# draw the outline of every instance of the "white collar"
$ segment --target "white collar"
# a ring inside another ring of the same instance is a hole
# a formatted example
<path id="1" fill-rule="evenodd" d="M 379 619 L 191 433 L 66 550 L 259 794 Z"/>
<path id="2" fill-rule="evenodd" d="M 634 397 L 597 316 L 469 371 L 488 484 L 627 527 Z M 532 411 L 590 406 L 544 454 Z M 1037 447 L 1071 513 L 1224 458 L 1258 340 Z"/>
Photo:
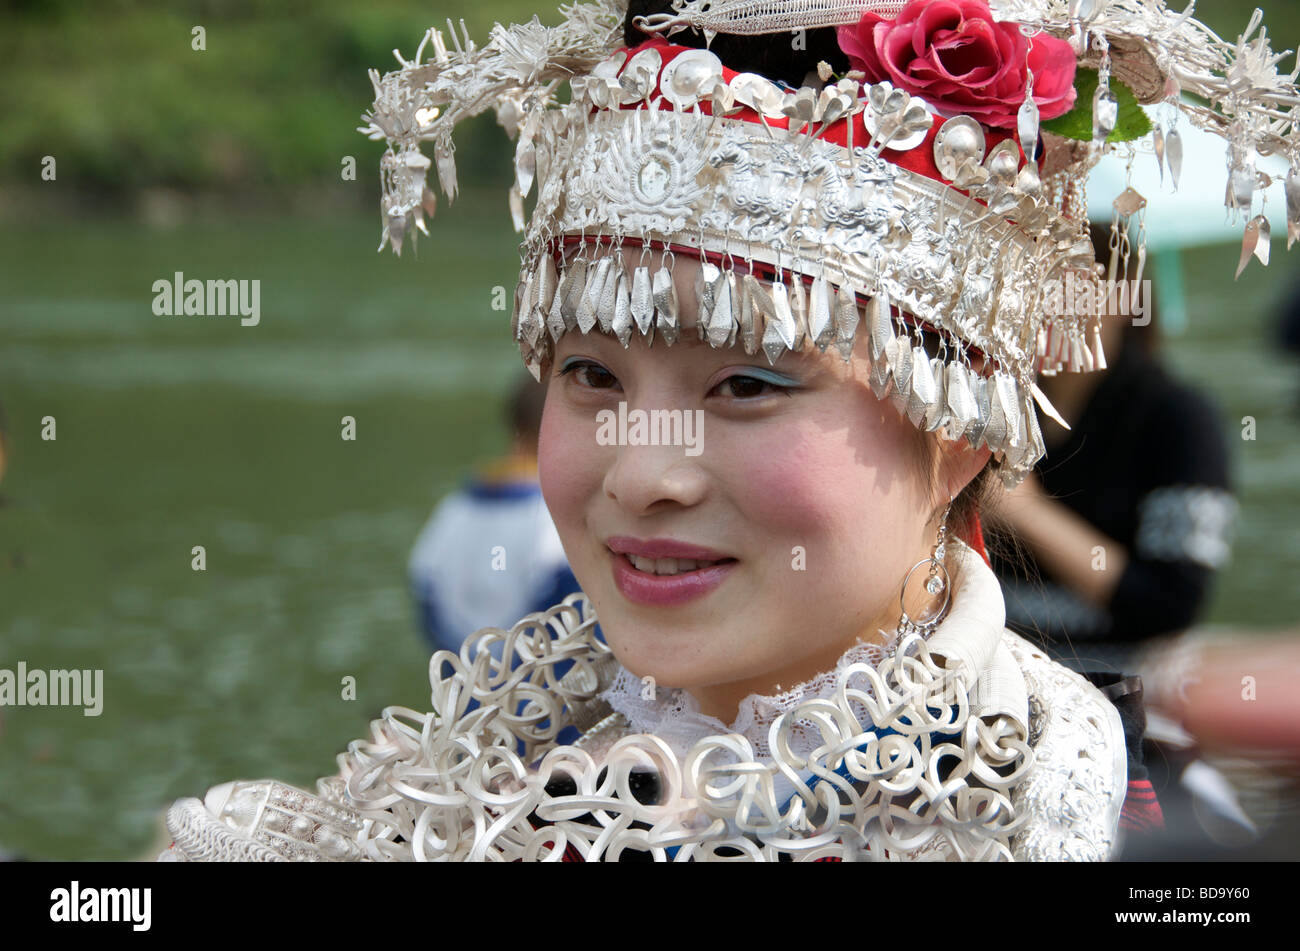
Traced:
<path id="1" fill-rule="evenodd" d="M 768 738 L 774 720 L 809 700 L 832 698 L 849 665 L 866 664 L 874 668 L 884 659 L 886 647 L 859 642 L 848 649 L 833 668 L 776 695 L 750 694 L 741 701 L 735 721 L 729 724 L 703 713 L 698 702 L 685 689 L 656 687 L 651 695 L 638 678 L 618 664 L 612 683 L 600 696 L 612 709 L 626 717 L 632 732 L 653 734 L 666 742 L 681 757 L 699 741 L 716 734 L 739 734 L 748 739 L 760 759 L 770 759 Z M 1000 642 L 1005 620 L 1005 606 L 999 582 L 981 556 L 957 538 L 948 545 L 948 557 L 956 561 L 955 586 L 949 610 L 929 640 L 929 650 L 949 670 L 964 664 L 976 675 L 968 679 L 972 709 L 979 716 L 1009 715 L 1027 730 L 1029 702 L 1019 667 Z M 890 645 L 894 636 L 882 631 Z"/>

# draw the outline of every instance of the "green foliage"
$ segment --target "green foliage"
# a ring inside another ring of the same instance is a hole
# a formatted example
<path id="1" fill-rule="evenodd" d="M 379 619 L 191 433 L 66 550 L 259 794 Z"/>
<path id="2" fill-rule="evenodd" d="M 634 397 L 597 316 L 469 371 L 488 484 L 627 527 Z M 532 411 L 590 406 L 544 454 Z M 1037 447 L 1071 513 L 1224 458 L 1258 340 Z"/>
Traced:
<path id="1" fill-rule="evenodd" d="M 1099 79 L 1097 70 L 1081 68 L 1076 74 L 1075 85 L 1077 96 L 1074 108 L 1064 115 L 1042 123 L 1043 130 L 1071 139 L 1091 141 L 1093 137 L 1093 99 L 1097 89 Z M 1143 137 L 1151 132 L 1152 126 L 1148 117 L 1130 89 L 1112 75 L 1109 85 L 1119 104 L 1118 117 L 1115 128 L 1107 138 L 1108 142 L 1127 141 Z"/>
<path id="2" fill-rule="evenodd" d="M 380 147 L 355 131 L 374 96 L 366 71 L 395 69 L 394 47 L 411 56 L 426 27 L 464 18 L 471 39 L 485 44 L 493 21 L 527 20 L 537 8 L 517 0 L 495 0 L 491 7 L 472 6 L 465 0 L 442 0 L 434 13 L 426 2 L 399 0 L 374 7 L 334 0 L 255 0 L 161 4 L 155 0 L 102 0 L 96 4 L 18 2 L 0 9 L 0 182 L 37 185 L 42 156 L 57 158 L 59 182 L 117 192 L 152 186 L 224 190 L 257 187 L 324 185 L 337 182 L 342 156 L 356 156 L 360 179 L 376 176 Z M 457 131 L 458 156 L 466 183 L 508 180 L 509 156 L 504 134 L 489 115 Z M 191 30 L 204 26 L 206 50 L 193 50 Z M 558 23 L 561 16 L 542 7 L 544 23 Z"/>

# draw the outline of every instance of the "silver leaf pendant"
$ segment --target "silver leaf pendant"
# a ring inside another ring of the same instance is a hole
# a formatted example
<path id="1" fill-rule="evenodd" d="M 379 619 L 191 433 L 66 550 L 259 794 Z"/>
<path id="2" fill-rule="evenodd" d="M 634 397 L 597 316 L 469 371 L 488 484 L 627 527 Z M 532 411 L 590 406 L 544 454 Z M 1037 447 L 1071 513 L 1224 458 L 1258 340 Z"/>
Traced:
<path id="1" fill-rule="evenodd" d="M 824 278 L 819 277 L 813 281 L 810 296 L 810 302 L 808 318 L 808 333 L 815 344 L 823 353 L 834 338 L 834 329 L 830 286 Z"/>
<path id="2" fill-rule="evenodd" d="M 1177 128 L 1170 130 L 1166 138 L 1165 145 L 1166 159 L 1175 191 L 1178 190 L 1181 172 L 1183 155 L 1182 140 Z"/>
<path id="3" fill-rule="evenodd" d="M 1267 226 L 1267 220 L 1261 215 L 1250 220 L 1244 229 L 1243 238 L 1239 261 L 1234 279 L 1239 278 L 1252 255 L 1256 254 L 1261 235 L 1260 230 L 1260 221 L 1263 220 Z M 1267 251 L 1264 256 L 1267 258 Z"/>
<path id="4" fill-rule="evenodd" d="M 1300 169 L 1293 165 L 1287 174 L 1284 186 L 1287 214 L 1288 239 L 1287 246 L 1289 250 L 1293 242 L 1300 239 Z"/>
<path id="5" fill-rule="evenodd" d="M 873 360 L 878 360 L 885 351 L 886 345 L 894 336 L 894 328 L 892 316 L 892 307 L 888 297 L 882 288 L 867 304 L 867 311 L 869 342 L 869 354 Z"/>
<path id="6" fill-rule="evenodd" d="M 695 290 L 697 305 L 696 318 L 697 332 L 699 339 L 703 340 L 707 338 L 709 324 L 715 304 L 714 285 L 721 273 L 720 269 L 712 263 L 705 261 L 701 265 L 696 277 Z"/>
<path id="7" fill-rule="evenodd" d="M 974 375 L 972 381 L 972 389 L 975 402 L 975 415 L 966 431 L 966 437 L 972 448 L 979 449 L 990 419 L 991 411 L 989 388 L 987 379 L 982 376 Z"/>
<path id="8" fill-rule="evenodd" d="M 596 325 L 602 282 L 608 277 L 613 259 L 603 258 L 593 267 L 587 270 L 587 284 L 578 308 L 577 319 L 578 328 L 583 335 L 587 333 Z"/>
<path id="9" fill-rule="evenodd" d="M 807 335 L 808 321 L 808 300 L 805 291 L 802 278 L 795 274 L 788 289 L 794 328 L 793 339 L 789 349 L 797 352 L 803 348 L 804 340 Z"/>
<path id="10" fill-rule="evenodd" d="M 634 320 L 631 313 L 629 281 L 625 270 L 620 267 L 617 272 L 617 283 L 615 293 L 615 303 L 611 327 L 624 348 L 628 346 L 634 325 Z"/>
<path id="11" fill-rule="evenodd" d="M 631 294 L 631 313 L 637 328 L 641 334 L 645 335 L 652 332 L 654 313 L 653 293 L 649 271 L 646 266 L 638 266 L 634 272 L 633 284 Z"/>
<path id="12" fill-rule="evenodd" d="M 536 151 L 532 137 L 519 139 L 515 158 L 516 184 L 521 196 L 527 196 L 531 189 L 537 170 Z"/>
<path id="13" fill-rule="evenodd" d="M 774 326 L 777 337 L 787 348 L 793 348 L 796 331 L 795 323 L 791 308 L 789 289 L 782 281 L 776 281 L 771 286 L 772 311 L 769 315 L 769 326 Z M 767 350 L 767 334 L 764 336 L 764 349 Z M 771 363 L 775 359 L 768 353 Z"/>
<path id="14" fill-rule="evenodd" d="M 750 307 L 752 318 L 749 335 L 743 337 L 742 341 L 747 354 L 752 355 L 756 354 L 762 346 L 762 340 L 766 336 L 768 324 L 774 309 L 772 298 L 768 292 L 752 274 L 745 274 L 742 280 L 742 294 L 746 305 Z"/>
<path id="15" fill-rule="evenodd" d="M 558 341 L 565 331 L 565 320 L 562 312 L 565 296 L 567 292 L 570 279 L 569 273 L 565 272 L 559 279 L 558 285 L 548 312 L 547 321 L 547 328 L 553 341 Z"/>
<path id="16" fill-rule="evenodd" d="M 989 410 L 987 424 L 982 435 L 983 442 L 994 452 L 1005 451 L 1008 433 L 1008 417 L 1002 394 L 995 375 L 987 384 L 987 392 L 989 403 Z"/>
<path id="17" fill-rule="evenodd" d="M 525 296 L 524 310 L 520 317 L 519 330 L 519 339 L 527 343 L 529 347 L 535 347 L 536 341 L 540 334 L 543 318 L 539 315 L 538 302 L 541 291 L 543 268 L 538 268 L 532 275 L 529 288 Z"/>
<path id="18" fill-rule="evenodd" d="M 1251 210 L 1256 180 L 1256 172 L 1253 165 L 1242 165 L 1232 169 L 1229 179 L 1225 204 L 1228 208 L 1246 214 Z"/>
<path id="19" fill-rule="evenodd" d="M 1165 140 L 1162 127 L 1157 123 L 1153 130 L 1153 147 L 1157 160 L 1160 180 L 1160 184 L 1163 185 L 1164 168 L 1165 158 Z"/>
<path id="20" fill-rule="evenodd" d="M 858 325 L 861 317 L 857 303 L 857 295 L 855 289 L 849 284 L 844 284 L 839 291 L 834 318 L 835 328 L 835 343 L 843 358 L 847 363 L 851 360 Z"/>
<path id="21" fill-rule="evenodd" d="M 770 365 L 774 365 L 781 352 L 792 345 L 794 337 L 794 319 L 791 312 L 788 289 L 784 283 L 777 281 L 772 284 L 768 298 L 771 304 L 770 312 L 764 307 L 765 325 L 761 345 Z"/>
<path id="22" fill-rule="evenodd" d="M 707 330 L 707 337 L 711 347 L 720 348 L 726 343 L 733 329 L 736 306 L 735 283 L 731 272 L 720 271 L 713 283 L 711 293 L 714 304 L 709 319 Z"/>
<path id="23" fill-rule="evenodd" d="M 610 258 L 611 265 L 600 289 L 597 307 L 597 316 L 601 332 L 608 333 L 612 332 L 612 321 L 616 306 L 616 298 L 618 286 L 623 269 L 621 257 Z"/>
<path id="24" fill-rule="evenodd" d="M 927 432 L 931 432 L 945 425 L 949 417 L 946 392 L 946 364 L 937 356 L 929 359 L 929 367 L 934 383 L 934 392 L 926 407 L 924 417 L 924 427 Z"/>
<path id="25" fill-rule="evenodd" d="M 907 418 L 916 426 L 921 427 L 936 397 L 936 385 L 929 357 L 921 346 L 915 345 L 912 351 L 912 370 L 906 407 Z"/>
<path id="26" fill-rule="evenodd" d="M 1106 86 L 1099 85 L 1094 95 L 1093 102 L 1093 141 L 1104 142 L 1114 130 L 1117 122 L 1119 106 L 1118 101 L 1113 92 Z"/>
<path id="27" fill-rule="evenodd" d="M 538 336 L 545 327 L 548 312 L 554 302 L 558 280 L 554 258 L 548 253 L 543 256 L 538 272 L 537 286 L 534 297 L 533 312 L 534 319 L 532 323 Z M 537 343 L 537 337 L 528 341 L 535 347 Z"/>
<path id="28" fill-rule="evenodd" d="M 586 260 L 580 259 L 571 266 L 565 280 L 567 284 L 562 295 L 561 312 L 566 330 L 573 330 L 577 325 L 577 314 L 585 293 L 588 264 Z"/>
<path id="29" fill-rule="evenodd" d="M 1024 100 L 1018 111 L 1017 118 L 1017 129 L 1022 149 L 1026 157 L 1031 163 L 1034 159 L 1037 145 L 1039 129 L 1039 110 L 1033 97 L 1033 75 L 1032 71 L 1027 70 L 1027 82 Z"/>
<path id="30" fill-rule="evenodd" d="M 1006 438 L 1009 448 L 1023 445 L 1025 436 L 1025 427 L 1019 403 L 1015 381 L 1009 374 L 1000 371 L 994 374 L 994 382 L 1000 395 L 1005 410 L 1006 426 Z"/>
<path id="31" fill-rule="evenodd" d="M 909 340 L 900 336 L 891 339 L 886 348 L 886 355 L 890 368 L 890 372 L 893 382 L 893 388 L 888 395 L 891 402 L 900 413 L 906 415 L 908 397 L 910 393 L 911 378 L 913 370 L 912 349 Z"/>
<path id="32" fill-rule="evenodd" d="M 521 325 L 521 318 L 528 314 L 530 307 L 529 298 L 532 294 L 536 279 L 535 273 L 530 272 L 526 279 L 522 280 L 517 284 L 512 312 L 511 328 L 512 340 L 522 340 Z"/>
<path id="33" fill-rule="evenodd" d="M 868 373 L 868 382 L 873 393 L 877 399 L 884 400 L 888 396 L 892 370 L 887 357 L 883 353 L 881 358 L 870 363 Z"/>
<path id="34" fill-rule="evenodd" d="M 663 266 L 655 275 L 653 283 L 653 297 L 655 305 L 657 322 L 657 330 L 667 345 L 672 345 L 678 338 L 679 327 L 678 318 L 678 299 L 671 269 Z"/>
<path id="35" fill-rule="evenodd" d="M 523 198 L 517 185 L 512 185 L 509 192 L 508 199 L 513 225 L 516 232 L 523 232 L 526 227 L 526 223 Z M 417 220 L 417 225 L 427 234 L 422 220 Z"/>
<path id="36" fill-rule="evenodd" d="M 950 418 L 944 429 L 944 437 L 952 441 L 961 438 L 967 431 L 974 419 L 977 411 L 968 371 L 962 364 L 954 362 L 947 365 L 945 372 L 945 398 Z"/>

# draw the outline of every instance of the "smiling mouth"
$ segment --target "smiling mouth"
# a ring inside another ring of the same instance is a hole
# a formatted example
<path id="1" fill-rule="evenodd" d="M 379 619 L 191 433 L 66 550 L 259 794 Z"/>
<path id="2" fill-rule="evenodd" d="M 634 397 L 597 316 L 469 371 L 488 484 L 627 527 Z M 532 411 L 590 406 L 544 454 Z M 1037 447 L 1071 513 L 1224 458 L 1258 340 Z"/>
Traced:
<path id="1" fill-rule="evenodd" d="M 622 556 L 637 570 L 643 573 L 659 576 L 673 576 L 706 569 L 717 565 L 735 562 L 736 558 L 727 558 L 709 561 L 678 558 L 650 558 L 628 553 Z"/>

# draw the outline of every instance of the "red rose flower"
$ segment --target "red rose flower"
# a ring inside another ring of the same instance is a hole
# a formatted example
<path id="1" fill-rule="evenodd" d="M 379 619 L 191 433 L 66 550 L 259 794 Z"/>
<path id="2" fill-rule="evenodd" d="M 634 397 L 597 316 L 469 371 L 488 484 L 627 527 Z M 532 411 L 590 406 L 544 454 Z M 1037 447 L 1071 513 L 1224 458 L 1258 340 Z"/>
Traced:
<path id="1" fill-rule="evenodd" d="M 1025 97 L 1028 67 L 1034 75 L 1033 97 L 1043 119 L 1051 119 L 1070 111 L 1077 95 L 1073 86 L 1076 62 L 1070 43 L 1041 32 L 1030 41 L 1015 23 L 996 22 L 984 0 L 912 0 L 893 21 L 868 12 L 857 25 L 838 27 L 839 44 L 854 68 L 864 70 L 870 83 L 885 81 L 925 100 L 943 115 L 969 115 L 986 126 L 1015 129 L 1017 113 Z"/>

